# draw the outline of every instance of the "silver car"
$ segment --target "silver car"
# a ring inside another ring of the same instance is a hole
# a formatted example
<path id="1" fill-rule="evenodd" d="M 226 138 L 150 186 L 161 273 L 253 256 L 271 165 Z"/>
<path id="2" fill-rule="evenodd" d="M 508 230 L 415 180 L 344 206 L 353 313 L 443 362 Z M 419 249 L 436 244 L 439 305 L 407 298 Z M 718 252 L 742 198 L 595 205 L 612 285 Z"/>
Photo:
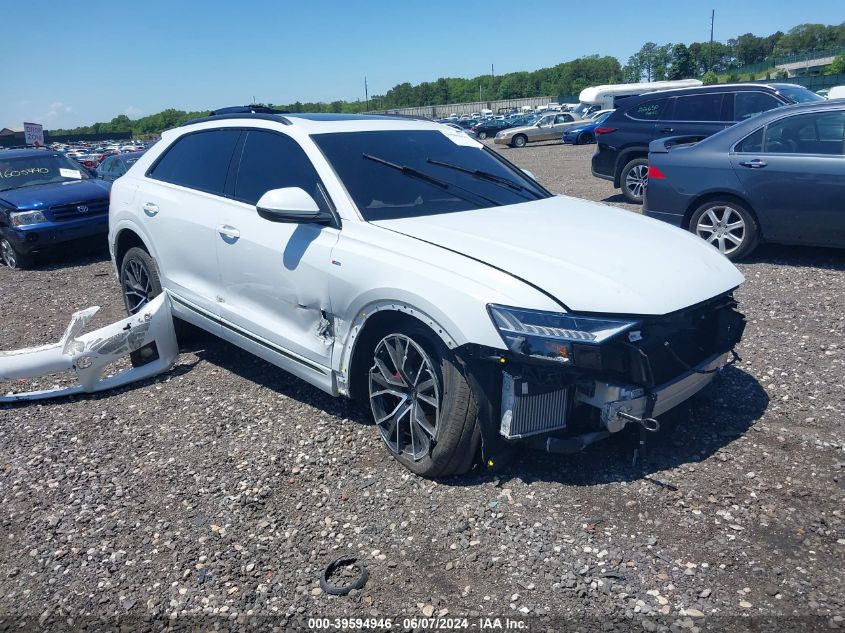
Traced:
<path id="1" fill-rule="evenodd" d="M 569 112 L 564 113 L 558 112 L 551 112 L 542 116 L 531 125 L 504 130 L 496 134 L 494 144 L 510 145 L 512 147 L 523 147 L 529 142 L 553 140 L 559 140 L 566 129 L 580 124 L 584 121 L 578 114 Z"/>

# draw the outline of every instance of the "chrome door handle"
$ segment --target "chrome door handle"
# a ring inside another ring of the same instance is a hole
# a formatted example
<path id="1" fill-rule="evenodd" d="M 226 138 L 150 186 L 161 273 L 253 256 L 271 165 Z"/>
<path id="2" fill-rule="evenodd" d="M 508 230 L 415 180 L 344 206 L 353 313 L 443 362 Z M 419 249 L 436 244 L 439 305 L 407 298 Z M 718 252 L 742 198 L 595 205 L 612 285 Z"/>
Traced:
<path id="1" fill-rule="evenodd" d="M 217 229 L 219 234 L 225 237 L 235 240 L 240 237 L 240 232 L 236 228 L 229 225 L 220 225 Z"/>
<path id="2" fill-rule="evenodd" d="M 753 168 L 751 169 L 767 167 L 767 163 L 759 159 L 754 159 L 750 161 L 740 162 L 739 164 L 744 167 Z"/>
<path id="3" fill-rule="evenodd" d="M 159 206 L 151 202 L 147 202 L 142 205 L 143 210 L 148 216 L 152 217 L 159 213 Z"/>
<path id="4" fill-rule="evenodd" d="M 666 128 L 661 128 L 659 131 L 662 133 L 670 133 L 674 132 L 674 129 L 670 127 L 664 127 Z"/>

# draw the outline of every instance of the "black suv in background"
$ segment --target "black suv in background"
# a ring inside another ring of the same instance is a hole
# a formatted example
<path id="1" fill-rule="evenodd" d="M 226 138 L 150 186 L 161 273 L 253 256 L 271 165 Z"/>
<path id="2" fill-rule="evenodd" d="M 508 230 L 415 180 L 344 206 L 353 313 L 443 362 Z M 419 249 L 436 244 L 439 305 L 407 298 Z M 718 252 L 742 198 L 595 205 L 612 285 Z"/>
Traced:
<path id="1" fill-rule="evenodd" d="M 592 159 L 592 175 L 612 181 L 616 188 L 621 188 L 626 199 L 633 203 L 642 204 L 644 189 L 647 183 L 648 149 L 650 141 L 669 136 L 692 136 L 704 138 L 734 124 L 771 109 L 793 103 L 822 100 L 820 96 L 801 86 L 789 84 L 725 84 L 654 92 L 629 98 L 596 129 L 597 150 Z"/>

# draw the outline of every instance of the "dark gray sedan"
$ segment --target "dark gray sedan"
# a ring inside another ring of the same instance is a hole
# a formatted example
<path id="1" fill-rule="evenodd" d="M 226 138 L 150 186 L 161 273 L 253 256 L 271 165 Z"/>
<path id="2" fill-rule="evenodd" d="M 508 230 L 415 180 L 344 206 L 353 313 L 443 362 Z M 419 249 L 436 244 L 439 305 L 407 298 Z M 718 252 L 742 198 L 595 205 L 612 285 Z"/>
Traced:
<path id="1" fill-rule="evenodd" d="M 750 253 L 760 242 L 845 247 L 845 99 L 783 107 L 760 114 L 703 140 L 679 137 L 656 140 L 650 144 L 648 182 L 644 206 L 646 215 L 668 222 L 697 234 L 734 261 Z"/>

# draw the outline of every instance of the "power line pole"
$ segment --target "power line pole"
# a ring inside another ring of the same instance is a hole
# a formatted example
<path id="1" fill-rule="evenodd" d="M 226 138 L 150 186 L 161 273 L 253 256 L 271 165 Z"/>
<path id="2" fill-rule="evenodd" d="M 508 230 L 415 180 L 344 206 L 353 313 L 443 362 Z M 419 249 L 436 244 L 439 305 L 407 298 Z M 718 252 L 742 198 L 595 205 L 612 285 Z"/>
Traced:
<path id="1" fill-rule="evenodd" d="M 714 30 L 714 26 L 715 12 L 714 8 L 711 12 L 711 27 L 710 34 L 709 57 L 709 66 L 708 70 L 713 70 L 713 50 Z"/>
<path id="2" fill-rule="evenodd" d="M 367 111 L 369 111 L 369 106 L 368 89 L 367 78 L 365 75 L 364 80 L 365 94 L 366 110 Z"/>

